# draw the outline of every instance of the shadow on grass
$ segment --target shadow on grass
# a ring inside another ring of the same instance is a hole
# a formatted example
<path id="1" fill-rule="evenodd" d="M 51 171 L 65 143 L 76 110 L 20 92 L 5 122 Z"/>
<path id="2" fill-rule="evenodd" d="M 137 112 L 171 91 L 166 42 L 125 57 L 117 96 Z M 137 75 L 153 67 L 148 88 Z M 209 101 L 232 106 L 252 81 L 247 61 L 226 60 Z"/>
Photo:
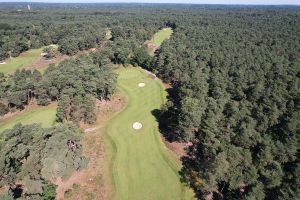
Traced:
<path id="1" fill-rule="evenodd" d="M 167 102 L 163 105 L 162 105 L 160 109 L 155 109 L 151 111 L 151 113 L 155 118 L 159 125 L 159 130 L 161 134 L 162 134 L 166 141 L 171 142 L 177 141 L 177 142 L 181 140 L 180 135 L 178 132 L 177 126 L 178 122 L 178 116 L 179 116 L 177 112 L 179 106 L 178 87 L 174 86 L 171 88 L 167 88 L 166 91 L 168 95 L 167 96 Z"/>
<path id="2" fill-rule="evenodd" d="M 161 106 L 161 108 L 152 110 L 151 113 L 155 118 L 158 123 L 159 130 L 161 134 L 167 142 L 182 142 L 180 131 L 178 129 L 178 121 L 179 121 L 178 117 L 179 115 L 178 110 L 180 107 L 180 99 L 178 95 L 178 87 L 174 86 L 165 90 L 168 92 L 167 103 Z M 194 165 L 193 160 L 188 154 L 180 158 L 182 164 L 182 168 L 178 172 L 180 177 L 180 181 L 185 187 L 193 189 L 195 193 L 193 194 L 197 197 L 201 197 L 200 196 L 199 190 L 197 194 L 197 192 L 191 183 L 191 181 L 194 177 L 190 170 L 189 165 Z M 186 150 L 189 151 L 188 149 L 193 147 L 189 146 L 191 147 L 186 147 Z"/>
<path id="3" fill-rule="evenodd" d="M 159 130 L 162 135 L 165 139 L 166 141 L 171 142 L 179 141 L 179 139 L 178 135 L 174 130 L 172 124 L 172 118 L 169 118 L 168 115 L 169 115 L 168 111 L 164 112 L 160 109 L 155 109 L 151 111 L 151 113 L 155 118 L 158 123 Z"/>

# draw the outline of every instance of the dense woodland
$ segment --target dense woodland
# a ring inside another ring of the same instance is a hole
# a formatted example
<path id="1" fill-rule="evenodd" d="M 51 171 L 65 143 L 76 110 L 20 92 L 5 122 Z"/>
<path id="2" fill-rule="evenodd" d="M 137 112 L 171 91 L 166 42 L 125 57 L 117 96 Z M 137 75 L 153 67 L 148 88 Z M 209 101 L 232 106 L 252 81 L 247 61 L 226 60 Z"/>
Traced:
<path id="1" fill-rule="evenodd" d="M 32 11 L 27 11 L 27 4 L 22 4 L 6 8 L 7 5 L 14 5 L 3 3 L 0 7 L 1 11 L 0 32 L 0 61 L 10 56 L 14 57 L 27 50 L 32 48 L 36 48 L 51 44 L 58 44 L 60 52 L 64 54 L 73 55 L 79 51 L 89 49 L 101 45 L 107 29 L 109 28 L 113 29 L 113 39 L 117 39 L 118 36 L 122 36 L 123 40 L 118 40 L 114 45 L 120 47 L 119 54 L 124 53 L 129 49 L 139 45 L 147 39 L 149 39 L 158 28 L 164 25 L 165 20 L 149 20 L 158 17 L 152 16 L 151 10 L 145 11 L 141 10 L 136 12 L 135 8 L 129 8 L 127 9 L 111 7 L 95 9 L 74 9 L 72 10 L 61 5 L 62 8 L 46 10 L 47 4 L 42 8 L 32 6 Z M 124 39 L 130 39 L 130 41 L 124 41 Z M 154 11 L 159 13 L 163 10 Z"/>
<path id="2" fill-rule="evenodd" d="M 95 7 L 84 4 L 71 6 L 51 4 L 32 6 L 32 11 L 26 11 L 26 5 L 4 4 L 0 7 L 0 60 L 17 55 L 28 49 L 51 44 L 58 44 L 60 53 L 74 55 L 79 51 L 95 47 L 99 48 L 95 53 L 65 61 L 56 66 L 49 67 L 44 74 L 34 71 L 21 70 L 12 75 L 1 75 L 0 102 L 0 114 L 2 115 L 14 109 L 22 109 L 32 101 L 36 101 L 41 105 L 46 105 L 53 101 L 58 101 L 57 121 L 62 122 L 71 121 L 92 123 L 96 117 L 94 112 L 95 100 L 107 99 L 114 93 L 116 77 L 112 70 L 111 64 L 138 65 L 154 72 L 164 81 L 173 85 L 169 91 L 168 102 L 162 106 L 159 121 L 162 134 L 170 141 L 190 142 L 191 146 L 186 149 L 187 155 L 183 157 L 182 180 L 194 190 L 198 199 L 300 199 L 299 182 L 300 167 L 299 163 L 300 83 L 300 7 L 253 7 L 227 6 L 143 5 L 106 5 Z M 23 166 L 21 161 L 29 156 L 35 149 L 28 150 L 26 155 L 19 154 L 19 148 L 35 147 L 34 141 L 25 138 L 38 128 L 36 140 L 50 134 L 43 143 L 42 151 L 47 151 L 47 143 L 54 137 L 59 137 L 71 128 L 51 128 L 45 130 L 35 125 L 30 126 L 18 126 L 3 133 L 0 149 L 3 159 L 10 155 L 10 163 L 1 164 L 1 183 L 14 186 L 15 177 L 28 178 L 27 164 Z M 174 32 L 170 40 L 165 41 L 154 57 L 149 56 L 144 41 L 149 39 L 159 28 L 170 26 Z M 42 196 L 43 187 L 52 189 L 41 169 L 36 175 L 39 182 L 39 196 Z M 13 134 L 19 134 L 20 144 L 10 151 L 7 148 L 8 142 L 17 142 L 12 140 Z M 111 30 L 112 36 L 109 40 L 105 39 L 106 30 Z M 46 153 L 44 158 L 40 158 L 34 161 L 43 163 L 48 158 Z M 2 178 L 9 175 L 12 179 L 8 180 Z"/>
<path id="3" fill-rule="evenodd" d="M 12 129 L 3 132 L 0 144 L 0 171 L 0 186 L 11 185 L 9 192 L 5 198 L 8 199 L 21 197 L 21 195 L 27 199 L 49 199 L 54 199 L 55 195 L 55 186 L 49 181 L 56 177 L 61 177 L 65 178 L 70 176 L 74 171 L 82 168 L 86 165 L 87 161 L 84 157 L 81 156 L 82 148 L 80 141 L 82 137 L 82 134 L 74 124 L 60 124 L 48 129 L 41 128 L 41 126 L 36 124 L 24 126 L 19 124 Z M 17 180 L 19 183 L 15 184 Z"/>
<path id="4" fill-rule="evenodd" d="M 193 16 L 186 16 L 176 23 L 177 27 L 171 39 L 162 46 L 153 69 L 165 81 L 170 82 L 174 86 L 170 93 L 169 102 L 162 108 L 161 127 L 169 140 L 183 140 L 192 142 L 183 161 L 182 177 L 184 181 L 191 185 L 199 198 L 228 199 L 299 199 L 299 151 L 300 95 L 299 91 L 300 49 L 300 10 L 258 9 L 244 9 L 242 10 L 230 10 L 201 12 Z"/>
<path id="5" fill-rule="evenodd" d="M 52 101 L 58 101 L 57 116 L 57 122 L 72 121 L 78 123 L 83 120 L 86 123 L 93 123 L 96 119 L 95 99 L 102 100 L 107 99 L 114 93 L 116 81 L 116 76 L 112 71 L 112 67 L 105 65 L 99 65 L 93 62 L 93 59 L 87 56 L 83 56 L 77 59 L 72 59 L 61 62 L 57 67 L 53 65 L 48 68 L 43 75 L 37 70 L 32 71 L 23 69 L 22 71 L 17 70 L 15 74 L 6 79 L 4 77 L 1 83 L 0 97 L 1 101 L 1 113 L 4 114 L 15 109 L 22 109 L 33 101 L 36 101 L 38 105 L 47 105 Z"/>

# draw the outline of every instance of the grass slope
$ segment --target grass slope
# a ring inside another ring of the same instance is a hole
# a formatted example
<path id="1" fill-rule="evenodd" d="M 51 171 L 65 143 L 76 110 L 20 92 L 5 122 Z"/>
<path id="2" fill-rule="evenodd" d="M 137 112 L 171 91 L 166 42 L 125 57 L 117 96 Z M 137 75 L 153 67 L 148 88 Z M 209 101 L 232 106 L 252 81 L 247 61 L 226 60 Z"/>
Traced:
<path id="1" fill-rule="evenodd" d="M 164 28 L 160 30 L 156 33 L 154 35 L 151 41 L 153 44 L 157 45 L 161 45 L 164 40 L 169 39 L 171 35 L 173 32 L 174 31 L 170 28 Z"/>
<path id="2" fill-rule="evenodd" d="M 5 60 L 6 64 L 4 64 L 0 65 L 0 72 L 7 73 L 13 73 L 17 70 L 32 64 L 38 60 L 40 58 L 43 48 L 38 48 L 40 49 L 32 49 L 27 51 L 23 53 L 19 56 L 14 58 L 10 58 Z"/>
<path id="3" fill-rule="evenodd" d="M 160 200 L 193 199 L 192 193 L 183 186 L 178 175 L 179 165 L 172 157 L 161 140 L 158 130 L 158 125 L 156 119 L 151 113 L 154 109 L 159 109 L 165 100 L 166 95 L 162 83 L 158 80 L 152 80 L 143 72 L 135 68 L 123 68 L 116 71 L 119 75 L 118 82 L 118 87 L 127 97 L 128 104 L 123 110 L 110 120 L 106 130 L 110 140 L 110 144 L 112 163 L 112 170 L 115 192 L 115 199 L 126 200 Z M 143 123 L 143 128 L 139 130 L 134 130 L 131 125 L 137 121 Z M 139 82 L 143 82 L 147 85 L 143 88 L 137 87 Z"/>
<path id="4" fill-rule="evenodd" d="M 28 110 L 24 112 L 19 115 L 13 116 L 4 120 L 0 120 L 0 133 L 7 129 L 11 128 L 18 123 L 27 124 L 38 123 L 42 124 L 43 127 L 49 127 L 54 123 L 56 115 L 56 107 L 52 106 L 47 106 L 49 107 L 41 107 Z"/>

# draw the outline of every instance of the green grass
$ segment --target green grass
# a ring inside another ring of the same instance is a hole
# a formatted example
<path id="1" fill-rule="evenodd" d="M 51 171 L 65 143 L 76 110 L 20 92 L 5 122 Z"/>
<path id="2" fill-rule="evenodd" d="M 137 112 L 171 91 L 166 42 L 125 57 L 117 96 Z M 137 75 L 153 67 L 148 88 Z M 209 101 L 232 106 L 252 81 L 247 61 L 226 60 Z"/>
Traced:
<path id="1" fill-rule="evenodd" d="M 108 40 L 110 40 L 112 38 L 112 34 L 111 30 L 108 29 L 106 32 L 106 34 L 105 38 Z"/>
<path id="2" fill-rule="evenodd" d="M 4 64 L 0 65 L 0 72 L 7 73 L 13 73 L 18 69 L 20 69 L 32 64 L 37 61 L 40 57 L 43 49 L 45 47 L 37 49 L 32 49 L 28 51 L 23 53 L 19 56 L 14 58 L 9 58 L 5 60 L 6 64 Z"/>
<path id="3" fill-rule="evenodd" d="M 52 106 L 47 106 L 49 107 L 42 107 L 31 109 L 22 113 L 19 115 L 13 116 L 7 119 L 0 121 L 0 133 L 7 129 L 11 128 L 18 123 L 26 124 L 39 123 L 44 127 L 49 127 L 54 124 L 56 112 L 56 107 Z"/>
<path id="4" fill-rule="evenodd" d="M 127 104 L 125 108 L 114 116 L 109 122 L 106 128 L 109 140 L 111 162 L 115 195 L 115 199 L 126 200 L 160 200 L 193 199 L 192 192 L 185 187 L 180 181 L 180 177 L 178 173 L 180 166 L 178 162 L 174 160 L 169 151 L 165 146 L 161 139 L 158 130 L 158 124 L 151 112 L 155 109 L 159 109 L 161 105 L 165 102 L 166 94 L 162 84 L 159 80 L 152 80 L 143 72 L 135 68 L 123 68 L 116 71 L 119 75 L 118 82 L 118 88 L 127 96 Z M 144 126 L 139 130 L 134 130 L 131 125 L 136 121 L 141 122 Z M 137 87 L 139 82 L 143 82 L 147 85 L 143 88 Z"/>
<path id="5" fill-rule="evenodd" d="M 171 35 L 173 32 L 174 31 L 170 28 L 164 28 L 158 31 L 158 32 L 154 34 L 153 38 L 151 39 L 152 43 L 154 43 L 156 45 L 161 45 L 164 40 L 169 39 Z"/>

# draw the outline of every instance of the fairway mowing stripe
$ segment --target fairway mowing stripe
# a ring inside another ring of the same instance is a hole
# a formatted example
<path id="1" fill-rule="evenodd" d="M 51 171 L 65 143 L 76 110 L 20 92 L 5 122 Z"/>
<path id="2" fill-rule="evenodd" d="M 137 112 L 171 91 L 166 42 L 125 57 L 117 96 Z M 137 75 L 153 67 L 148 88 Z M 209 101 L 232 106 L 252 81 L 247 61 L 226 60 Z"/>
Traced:
<path id="1" fill-rule="evenodd" d="M 178 173 L 178 169 L 179 165 L 175 160 L 171 160 L 170 157 L 170 155 L 166 155 L 167 152 L 160 147 L 164 147 L 164 149 L 167 149 L 165 145 L 162 140 L 158 134 L 156 134 L 156 131 L 159 131 L 157 126 L 157 130 L 155 130 L 153 134 L 155 138 L 158 143 L 162 144 L 163 145 L 158 145 L 161 152 L 163 158 L 168 164 L 168 165 L 174 173 L 179 179 L 181 178 L 179 174 Z M 181 198 L 184 199 L 185 197 L 186 189 L 184 185 L 181 185 L 182 194 Z M 164 102 L 164 96 L 162 91 L 160 94 L 162 102 Z M 162 87 L 162 85 L 159 86 Z"/>
<path id="2" fill-rule="evenodd" d="M 111 156 L 109 164 L 109 169 L 111 169 L 111 174 L 113 178 L 112 178 L 111 182 L 112 186 L 112 190 L 114 190 L 116 194 L 118 190 L 118 188 L 116 187 L 117 183 L 116 183 L 119 176 L 118 175 L 118 171 L 114 168 L 116 168 L 116 164 L 117 160 L 116 159 L 118 150 L 116 141 L 114 140 L 110 134 L 106 134 L 106 139 L 107 139 L 105 143 L 109 146 L 109 149 L 111 149 Z M 113 119 L 118 117 L 119 114 L 126 110 L 130 101 L 129 100 L 130 97 L 129 97 L 125 91 L 127 90 L 119 85 L 117 85 L 117 90 L 122 91 L 125 99 L 125 104 L 123 108 L 119 111 L 113 114 L 109 120 L 108 121 L 108 122 L 113 121 Z M 109 123 L 107 123 L 104 127 L 104 131 L 107 133 L 109 133 Z M 115 197 L 115 194 L 112 195 Z"/>
<path id="3" fill-rule="evenodd" d="M 127 96 L 126 106 L 117 115 L 110 119 L 106 130 L 108 136 L 112 156 L 111 157 L 112 174 L 114 186 L 116 194 L 115 199 L 126 199 L 135 200 L 160 199 L 167 200 L 183 199 L 185 191 L 180 181 L 178 171 L 179 170 L 175 160 L 171 160 L 171 156 L 162 142 L 158 130 L 158 125 L 155 118 L 151 112 L 154 109 L 158 109 L 165 99 L 163 85 L 158 81 L 153 82 L 145 73 L 139 70 L 127 68 L 119 72 L 121 78 L 118 79 L 118 89 Z M 131 127 L 133 122 L 141 122 L 143 126 L 141 130 L 135 130 Z M 148 86 L 142 89 L 136 86 L 139 82 L 146 82 Z"/>
<path id="4" fill-rule="evenodd" d="M 119 182 L 120 185 L 120 176 L 117 169 L 119 161 L 117 158 L 121 156 L 123 154 L 118 154 L 118 152 L 123 152 L 118 149 L 118 146 L 121 147 L 123 146 L 119 143 L 119 140 L 113 140 L 111 136 L 109 136 L 109 137 L 112 143 L 113 141 L 114 147 L 114 151 L 113 153 L 114 155 L 111 160 L 113 161 L 112 164 L 112 171 L 114 186 L 114 190 L 115 190 L 117 195 L 121 193 L 119 192 L 118 192 L 121 188 L 116 187 Z M 125 107 L 112 118 L 111 119 L 113 122 L 113 119 L 118 117 L 119 114 L 125 112 L 129 109 L 129 105 L 132 103 L 131 99 L 128 95 L 130 92 L 125 88 L 119 85 L 118 87 L 122 90 L 126 98 L 127 105 L 125 105 Z M 121 128 L 116 129 L 121 132 L 123 132 L 123 129 Z M 125 151 L 128 156 L 128 150 L 126 147 L 124 153 Z M 127 184 L 127 190 L 129 190 L 129 184 Z M 120 134 L 120 135 L 125 137 L 125 139 L 126 139 L 125 135 Z M 114 126 L 111 127 L 114 128 Z M 109 135 L 108 133 L 107 135 Z"/>
<path id="5" fill-rule="evenodd" d="M 0 122 L 0 132 L 4 131 L 6 129 L 10 129 L 18 123 L 22 123 L 23 125 L 37 123 L 41 124 L 43 127 L 47 127 L 53 125 L 55 121 L 55 118 L 56 108 L 51 106 L 46 106 L 48 107 L 40 107 L 27 110 L 19 114 L 10 117 L 1 121 Z M 46 115 L 46 117 L 43 116 Z"/>

